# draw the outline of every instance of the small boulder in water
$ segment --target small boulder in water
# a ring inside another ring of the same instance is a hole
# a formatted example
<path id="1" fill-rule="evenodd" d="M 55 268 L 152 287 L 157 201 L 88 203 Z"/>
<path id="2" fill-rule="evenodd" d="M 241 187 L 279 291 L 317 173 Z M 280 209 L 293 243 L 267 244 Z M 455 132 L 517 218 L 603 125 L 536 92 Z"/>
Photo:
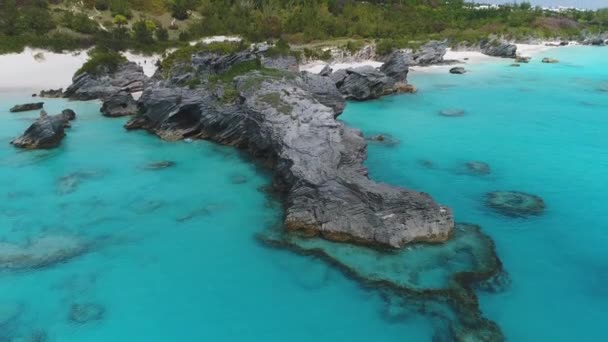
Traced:
<path id="1" fill-rule="evenodd" d="M 470 161 L 465 164 L 465 165 L 469 173 L 480 175 L 486 175 L 491 173 L 491 170 L 490 165 L 484 162 L 474 161 Z"/>
<path id="2" fill-rule="evenodd" d="M 175 165 L 175 162 L 166 160 L 162 161 L 161 161 L 148 164 L 144 166 L 144 169 L 149 170 L 159 170 L 171 167 Z"/>
<path id="3" fill-rule="evenodd" d="M 456 108 L 452 108 L 450 109 L 445 109 L 441 110 L 439 114 L 443 116 L 452 117 L 457 117 L 462 116 L 465 114 L 465 110 Z"/>
<path id="4" fill-rule="evenodd" d="M 546 63 L 551 64 L 559 63 L 559 60 L 551 58 L 546 57 L 542 59 L 542 63 Z"/>
<path id="5" fill-rule="evenodd" d="M 40 116 L 21 136 L 11 141 L 11 144 L 17 147 L 31 149 L 47 149 L 57 147 L 65 135 L 64 129 L 69 126 L 69 115 L 60 114 L 52 116 L 49 116 L 45 111 L 41 111 Z"/>
<path id="6" fill-rule="evenodd" d="M 512 67 L 520 67 L 521 65 L 517 63 L 514 63 L 509 65 Z"/>
<path id="7" fill-rule="evenodd" d="M 466 69 L 463 67 L 454 67 L 449 70 L 449 72 L 452 74 L 462 74 L 466 73 Z"/>
<path id="8" fill-rule="evenodd" d="M 536 195 L 515 191 L 494 191 L 496 192 L 491 192 L 486 195 L 486 205 L 489 207 L 494 209 L 503 215 L 515 217 L 525 217 L 533 215 L 539 215 L 545 210 L 545 204 L 542 198 Z"/>
<path id="9" fill-rule="evenodd" d="M 38 102 L 36 103 L 31 103 L 21 104 L 13 106 L 10 110 L 10 112 L 22 112 L 26 111 L 39 110 L 43 108 L 44 102 Z"/>
<path id="10" fill-rule="evenodd" d="M 105 308 L 99 304 L 93 303 L 81 303 L 79 304 L 72 304 L 69 315 L 69 320 L 75 323 L 82 324 L 94 321 L 102 320 L 104 316 L 105 312 Z"/>
<path id="11" fill-rule="evenodd" d="M 516 56 L 515 61 L 517 63 L 529 63 L 529 62 L 531 59 L 531 57 L 525 56 L 518 56 L 520 55 Z"/>

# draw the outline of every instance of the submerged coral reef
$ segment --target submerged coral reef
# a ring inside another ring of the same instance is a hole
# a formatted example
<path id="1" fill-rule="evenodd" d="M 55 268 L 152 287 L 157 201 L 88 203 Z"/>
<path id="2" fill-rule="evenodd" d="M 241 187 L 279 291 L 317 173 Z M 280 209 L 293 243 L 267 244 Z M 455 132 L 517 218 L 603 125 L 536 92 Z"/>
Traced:
<path id="1" fill-rule="evenodd" d="M 317 238 L 311 238 L 295 233 L 285 232 L 279 229 L 266 231 L 257 237 L 266 245 L 278 248 L 286 248 L 301 254 L 318 256 L 323 258 L 363 284 L 381 290 L 393 306 L 404 306 L 403 311 L 411 308 L 447 323 L 447 331 L 451 341 L 500 341 L 504 339 L 499 327 L 481 314 L 474 288 L 496 292 L 504 289 L 509 284 L 508 279 L 496 254 L 494 242 L 481 231 L 481 227 L 471 224 L 456 224 L 453 236 L 449 241 L 441 244 L 416 244 L 399 250 L 370 248 L 364 246 L 335 242 Z"/>

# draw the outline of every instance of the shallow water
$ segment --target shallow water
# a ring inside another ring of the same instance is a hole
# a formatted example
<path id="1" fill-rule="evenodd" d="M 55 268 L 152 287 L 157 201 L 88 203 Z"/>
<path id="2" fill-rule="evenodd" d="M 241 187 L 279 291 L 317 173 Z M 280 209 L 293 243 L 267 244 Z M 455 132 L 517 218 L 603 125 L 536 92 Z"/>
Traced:
<path id="1" fill-rule="evenodd" d="M 79 115 L 59 149 L 51 151 L 19 151 L 7 143 L 27 127 L 38 113 L 7 113 L 11 105 L 32 100 L 24 95 L 0 94 L 0 241 L 25 248 L 41 237 L 66 236 L 76 239 L 83 249 L 60 262 L 36 268 L 0 268 L 0 341 L 45 334 L 48 341 L 287 341 L 429 341 L 436 327 L 427 317 L 413 313 L 394 319 L 387 318 L 385 297 L 373 289 L 366 289 L 321 260 L 266 247 L 258 242 L 255 235 L 280 222 L 280 206 L 259 189 L 269 183 L 271 177 L 233 149 L 201 141 L 167 143 L 144 132 L 124 132 L 124 119 L 102 118 L 98 103 L 45 100 L 49 114 L 71 107 Z M 521 68 L 506 67 L 509 62 L 472 66 L 468 75 L 412 74 L 409 80 L 419 88 L 419 94 L 389 97 L 379 101 L 349 104 L 342 119 L 370 134 L 387 133 L 400 142 L 396 145 L 370 144 L 368 167 L 373 178 L 431 193 L 436 199 L 454 208 L 457 220 L 478 223 L 496 242 L 499 255 L 512 279 L 511 287 L 503 294 L 480 294 L 484 314 L 499 324 L 508 339 L 518 341 L 604 340 L 608 335 L 604 322 L 608 304 L 608 255 L 606 251 L 608 218 L 603 209 L 607 198 L 608 144 L 608 93 L 598 90 L 608 79 L 604 64 L 608 49 L 572 48 L 551 52 L 562 64 L 542 66 L 537 59 Z M 484 207 L 484 193 L 495 190 L 520 190 L 543 196 L 548 206 L 543 216 L 522 219 L 502 216 Z M 103 313 L 83 324 L 69 319 L 73 304 L 95 304 Z M 472 160 L 490 163 L 491 175 L 468 175 L 462 164 Z M 464 108 L 463 117 L 443 117 L 437 114 L 444 108 Z M 164 160 L 176 163 L 167 169 L 151 170 L 145 166 Z M 434 168 L 423 167 L 419 160 L 432 161 Z"/>
<path id="2" fill-rule="evenodd" d="M 0 197 L 0 240 L 23 246 L 41 236 L 73 236 L 86 244 L 86 252 L 64 262 L 35 269 L 0 269 L 0 342 L 44 331 L 50 341 L 198 341 L 202 340 L 253 341 L 368 340 L 378 335 L 397 342 L 404 335 L 426 339 L 432 331 L 426 319 L 415 317 L 406 322 L 389 323 L 383 318 L 384 302 L 376 293 L 367 291 L 321 261 L 265 247 L 255 239 L 255 233 L 279 223 L 280 207 L 258 189 L 268 184 L 270 177 L 232 149 L 201 141 L 168 143 L 143 132 L 124 132 L 124 120 L 103 118 L 98 112 L 99 104 L 46 99 L 46 110 L 51 114 L 67 107 L 73 108 L 79 115 L 59 149 L 52 151 L 20 151 L 9 145 L 10 139 L 24 130 L 36 116 L 36 112 L 12 114 L 5 110 L 13 104 L 30 100 L 23 96 L 4 95 L 0 103 Z M 79 324 L 69 320 L 72 304 L 100 304 L 104 309 L 101 319 Z M 148 170 L 145 165 L 164 160 L 176 162 L 174 166 L 159 170 Z"/>
<path id="3" fill-rule="evenodd" d="M 579 47 L 550 51 L 562 63 L 553 65 L 541 64 L 539 58 L 519 68 L 508 67 L 509 61 L 467 67 L 471 72 L 464 75 L 412 73 L 408 79 L 420 89 L 416 95 L 391 97 L 372 102 L 350 104 L 342 119 L 369 134 L 387 133 L 401 142 L 393 147 L 370 143 L 368 163 L 371 177 L 389 183 L 402 185 L 430 193 L 439 201 L 453 208 L 457 220 L 480 224 L 496 242 L 498 253 L 512 279 L 511 289 L 501 294 L 480 294 L 484 313 L 499 324 L 508 339 L 515 341 L 546 341 L 605 340 L 608 336 L 605 318 L 608 313 L 608 292 L 605 286 L 608 281 L 608 217 L 605 206 L 608 196 L 608 149 L 608 93 L 599 90 L 608 80 L 606 65 L 608 49 Z M 536 194 L 544 198 L 548 209 L 539 217 L 519 218 L 505 217 L 484 206 L 485 193 L 497 190 L 516 190 Z M 492 173 L 488 175 L 469 175 L 463 165 L 466 161 L 483 161 L 490 165 Z M 445 117 L 438 114 L 445 108 L 465 109 L 463 117 Z"/>

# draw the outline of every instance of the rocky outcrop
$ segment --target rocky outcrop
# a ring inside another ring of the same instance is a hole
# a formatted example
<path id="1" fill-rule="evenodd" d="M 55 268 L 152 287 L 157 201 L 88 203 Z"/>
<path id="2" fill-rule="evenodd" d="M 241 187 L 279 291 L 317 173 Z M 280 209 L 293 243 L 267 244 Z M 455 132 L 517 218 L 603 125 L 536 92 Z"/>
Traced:
<path id="1" fill-rule="evenodd" d="M 238 95 L 230 102 L 204 87 L 212 87 L 202 75 L 200 88 L 194 89 L 179 86 L 174 80 L 179 78 L 179 74 L 173 74 L 147 87 L 139 100 L 140 113 L 125 125 L 129 129 L 146 129 L 165 139 L 202 138 L 241 148 L 275 169 L 274 187 L 284 198 L 285 217 L 284 226 L 288 230 L 311 236 L 318 235 L 330 240 L 396 247 L 417 241 L 438 242 L 448 240 L 454 225 L 451 210 L 435 203 L 429 195 L 374 182 L 369 179 L 363 163 L 366 158 L 366 143 L 361 133 L 336 120 L 337 113 L 319 100 L 318 93 L 309 90 L 306 75 L 290 73 L 268 73 L 252 71 L 235 78 L 233 86 Z M 395 84 L 394 80 L 372 68 L 345 72 L 346 78 L 340 82 L 362 98 L 385 93 L 385 84 Z M 236 56 L 207 56 L 211 62 L 204 65 L 214 65 L 218 58 L 237 61 Z M 357 77 L 364 78 L 368 84 L 357 89 Z M 330 82 L 324 82 L 325 87 L 334 87 Z M 214 72 L 206 68 L 203 75 Z M 325 93 L 335 92 L 329 88 Z"/>
<path id="2" fill-rule="evenodd" d="M 40 91 L 40 92 L 38 96 L 40 97 L 47 98 L 62 98 L 63 96 L 63 88 L 58 88 L 60 89 L 54 89 L 44 90 Z"/>
<path id="3" fill-rule="evenodd" d="M 334 84 L 331 78 L 306 72 L 302 72 L 297 80 L 300 87 L 310 92 L 315 98 L 318 101 L 322 104 L 333 109 L 336 117 L 342 113 L 346 105 L 345 100 Z"/>
<path id="4" fill-rule="evenodd" d="M 452 74 L 464 74 L 466 73 L 466 69 L 463 67 L 454 67 L 449 70 L 449 72 Z"/>
<path id="5" fill-rule="evenodd" d="M 132 93 L 144 90 L 143 86 L 147 79 L 143 71 L 142 67 L 133 62 L 122 63 L 114 72 L 107 68 L 101 68 L 94 75 L 86 72 L 74 76 L 72 80 L 72 84 L 65 90 L 64 97 L 76 100 L 82 100 L 103 99 L 115 94 L 122 92 Z"/>
<path id="6" fill-rule="evenodd" d="M 25 131 L 23 135 L 10 142 L 15 146 L 30 149 L 47 149 L 57 147 L 65 135 L 64 129 L 69 126 L 70 116 L 74 112 L 70 110 L 56 115 L 50 116 L 44 111 L 40 112 L 40 117 Z"/>
<path id="7" fill-rule="evenodd" d="M 482 53 L 486 55 L 495 57 L 512 58 L 516 58 L 517 45 L 513 44 L 500 40 L 487 40 L 481 42 L 480 47 Z"/>
<path id="8" fill-rule="evenodd" d="M 331 75 L 333 71 L 330 65 L 325 65 L 321 71 L 319 73 L 320 76 L 329 76 Z"/>
<path id="9" fill-rule="evenodd" d="M 132 115 L 136 114 L 138 110 L 137 103 L 133 98 L 131 94 L 126 92 L 123 92 L 109 96 L 105 101 L 104 101 L 100 111 L 104 116 L 111 117 L 120 117 L 125 116 Z"/>
<path id="10" fill-rule="evenodd" d="M 22 112 L 26 111 L 39 110 L 43 108 L 44 102 L 40 102 L 36 103 L 29 103 L 16 105 L 12 107 L 9 111 L 14 113 L 15 112 Z"/>
<path id="11" fill-rule="evenodd" d="M 408 55 L 402 51 L 394 51 L 387 59 L 380 69 L 378 70 L 370 66 L 366 66 L 336 71 L 329 76 L 333 81 L 338 89 L 347 99 L 362 100 L 376 99 L 382 96 L 400 92 L 405 93 L 415 92 L 417 90 L 413 86 L 406 84 L 409 69 L 408 62 Z"/>
<path id="12" fill-rule="evenodd" d="M 422 66 L 436 64 L 440 64 L 444 62 L 444 57 L 447 51 L 447 42 L 435 41 L 430 41 L 423 45 L 417 50 L 411 53 L 410 61 L 409 65 L 418 65 Z"/>
<path id="13" fill-rule="evenodd" d="M 391 78 L 397 82 L 405 83 L 406 81 L 409 70 L 409 59 L 406 53 L 402 51 L 394 51 L 388 58 L 385 63 L 381 66 L 379 70 L 387 76 Z"/>
<path id="14" fill-rule="evenodd" d="M 298 61 L 294 56 L 288 55 L 282 55 L 269 57 L 267 56 L 261 55 L 260 59 L 261 65 L 267 68 L 283 70 L 294 72 L 299 72 L 299 65 Z"/>
<path id="15" fill-rule="evenodd" d="M 364 66 L 360 67 L 343 70 L 339 70 L 330 76 L 339 90 L 347 99 L 360 100 L 376 99 L 382 96 L 394 93 L 395 80 L 383 73 L 370 66 Z"/>

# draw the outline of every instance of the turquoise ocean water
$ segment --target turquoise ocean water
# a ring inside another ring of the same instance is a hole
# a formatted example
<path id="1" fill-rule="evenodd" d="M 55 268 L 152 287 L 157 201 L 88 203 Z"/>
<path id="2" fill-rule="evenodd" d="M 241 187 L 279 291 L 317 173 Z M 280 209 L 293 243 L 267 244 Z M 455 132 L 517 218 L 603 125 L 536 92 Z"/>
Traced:
<path id="1" fill-rule="evenodd" d="M 59 149 L 48 151 L 19 151 L 7 143 L 29 125 L 38 113 L 7 113 L 11 105 L 32 100 L 25 94 L 0 94 L 0 264 L 10 248 L 26 249 L 41 238 L 64 237 L 75 239 L 85 248 L 74 258 L 33 268 L 0 268 L 0 341 L 33 341 L 42 335 L 51 341 L 431 341 L 435 326 L 426 316 L 412 314 L 398 320 L 386 318 L 386 303 L 374 289 L 366 289 L 320 260 L 262 246 L 254 236 L 280 221 L 280 205 L 259 190 L 270 182 L 270 175 L 233 149 L 202 141 L 166 143 L 144 132 L 124 132 L 124 119 L 105 119 L 98 113 L 99 103 L 45 100 L 49 114 L 71 107 L 79 115 Z M 513 281 L 508 291 L 498 294 L 479 294 L 484 314 L 499 324 L 509 341 L 596 341 L 608 339 L 605 317 L 608 313 L 608 215 L 604 209 L 608 196 L 608 93 L 600 90 L 608 84 L 608 49 L 568 48 L 550 52 L 563 63 L 552 65 L 541 64 L 538 59 L 519 68 L 508 67 L 508 61 L 470 66 L 466 76 L 412 72 L 409 80 L 419 88 L 418 94 L 388 97 L 378 101 L 349 104 L 342 119 L 369 134 L 390 134 L 401 143 L 394 146 L 370 144 L 368 166 L 373 179 L 425 191 L 454 209 L 457 220 L 480 224 L 496 243 L 499 256 Z M 527 219 L 503 217 L 484 207 L 484 193 L 495 190 L 519 190 L 543 196 L 548 207 L 544 215 Z M 463 163 L 473 160 L 489 163 L 493 173 L 474 177 L 463 172 Z M 96 307 L 98 319 L 79 324 L 70 318 L 74 307 Z M 463 117 L 441 117 L 437 112 L 448 107 L 465 109 Z M 145 165 L 164 160 L 176 162 L 174 166 L 160 170 L 148 170 Z M 421 166 L 420 160 L 432 161 L 434 169 Z"/>

